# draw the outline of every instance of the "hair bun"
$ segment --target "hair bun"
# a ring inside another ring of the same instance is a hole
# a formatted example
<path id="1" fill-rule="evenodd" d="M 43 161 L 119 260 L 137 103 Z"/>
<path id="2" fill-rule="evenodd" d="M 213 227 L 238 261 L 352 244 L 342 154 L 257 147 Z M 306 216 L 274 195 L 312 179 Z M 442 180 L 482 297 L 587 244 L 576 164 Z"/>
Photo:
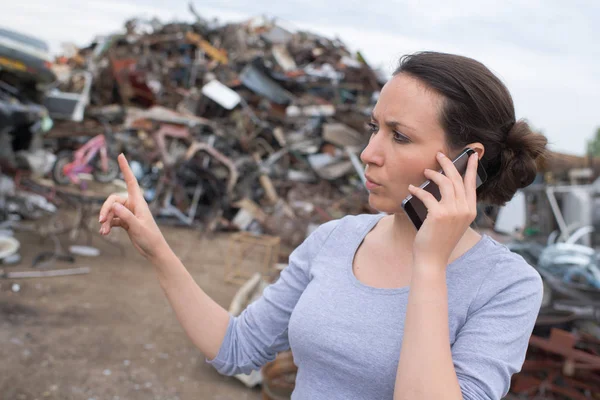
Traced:
<path id="1" fill-rule="evenodd" d="M 517 190 L 525 187 L 531 184 L 534 180 L 538 171 L 537 159 L 545 154 L 547 141 L 546 136 L 532 131 L 528 123 L 524 120 L 518 120 L 511 128 L 506 137 L 504 145 L 500 155 L 500 160 L 499 173 L 488 182 L 485 199 L 494 204 L 502 205 L 509 201 Z"/>
<path id="2" fill-rule="evenodd" d="M 521 119 L 513 124 L 512 128 L 509 131 L 506 138 L 506 148 L 511 149 L 516 152 L 521 152 L 530 156 L 534 161 L 543 154 L 545 153 L 545 148 L 548 140 L 541 134 L 533 132 L 526 120 Z"/>
<path id="3" fill-rule="evenodd" d="M 503 167 L 501 171 L 501 177 L 504 176 L 515 188 L 515 190 L 528 186 L 533 182 L 537 174 L 537 166 L 536 161 L 540 155 L 544 154 L 547 140 L 543 135 L 533 132 L 528 123 L 524 120 L 518 120 L 510 130 L 506 138 L 506 143 L 501 155 L 501 163 Z"/>

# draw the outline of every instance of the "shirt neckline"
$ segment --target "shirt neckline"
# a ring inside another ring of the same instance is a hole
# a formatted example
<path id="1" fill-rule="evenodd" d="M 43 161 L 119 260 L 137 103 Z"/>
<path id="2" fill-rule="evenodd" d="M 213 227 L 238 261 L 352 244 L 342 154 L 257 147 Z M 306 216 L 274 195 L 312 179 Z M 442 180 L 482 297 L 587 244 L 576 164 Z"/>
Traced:
<path id="1" fill-rule="evenodd" d="M 352 250 L 350 253 L 349 260 L 346 260 L 346 267 L 347 275 L 354 286 L 360 289 L 374 294 L 387 295 L 395 295 L 409 292 L 410 285 L 396 288 L 379 288 L 368 285 L 360 281 L 355 275 L 353 271 L 353 262 L 359 247 L 366 237 L 374 228 L 379 221 L 386 215 L 384 214 L 374 215 L 371 221 L 368 222 L 359 236 L 352 245 Z M 489 238 L 487 234 L 483 233 L 479 241 L 464 253 L 451 263 L 447 267 L 446 271 L 448 272 L 454 269 L 452 267 L 469 258 L 479 250 Z"/>

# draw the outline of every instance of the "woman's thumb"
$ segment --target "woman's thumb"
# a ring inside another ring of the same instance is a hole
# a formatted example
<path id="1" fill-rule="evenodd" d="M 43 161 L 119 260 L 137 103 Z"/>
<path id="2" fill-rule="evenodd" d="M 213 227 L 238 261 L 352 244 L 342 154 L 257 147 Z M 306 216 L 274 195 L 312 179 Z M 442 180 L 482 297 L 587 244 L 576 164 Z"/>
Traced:
<path id="1" fill-rule="evenodd" d="M 123 205 L 119 203 L 113 203 L 113 211 L 116 217 L 120 218 L 124 222 L 130 227 L 135 226 L 138 222 L 135 216 L 128 208 Z"/>

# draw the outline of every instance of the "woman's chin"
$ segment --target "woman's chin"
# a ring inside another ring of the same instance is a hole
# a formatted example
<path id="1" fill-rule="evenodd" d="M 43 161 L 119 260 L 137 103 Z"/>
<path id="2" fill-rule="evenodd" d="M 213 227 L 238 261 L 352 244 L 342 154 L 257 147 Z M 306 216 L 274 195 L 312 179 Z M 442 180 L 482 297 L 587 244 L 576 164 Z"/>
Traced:
<path id="1" fill-rule="evenodd" d="M 370 207 L 374 209 L 379 212 L 382 212 L 388 214 L 394 214 L 398 212 L 401 207 L 399 207 L 400 203 L 393 200 L 387 197 L 371 193 L 370 192 L 368 200 Z"/>

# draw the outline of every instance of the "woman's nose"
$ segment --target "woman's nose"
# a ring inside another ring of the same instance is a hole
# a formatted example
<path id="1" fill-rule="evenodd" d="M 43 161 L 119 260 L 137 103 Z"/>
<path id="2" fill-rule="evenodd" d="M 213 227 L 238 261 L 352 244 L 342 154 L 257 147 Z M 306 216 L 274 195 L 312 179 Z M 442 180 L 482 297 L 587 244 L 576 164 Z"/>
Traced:
<path id="1" fill-rule="evenodd" d="M 373 164 L 379 166 L 381 166 L 383 162 L 383 155 L 381 150 L 381 146 L 378 139 L 382 135 L 372 135 L 365 149 L 361 153 L 360 157 L 362 162 L 365 164 Z"/>

